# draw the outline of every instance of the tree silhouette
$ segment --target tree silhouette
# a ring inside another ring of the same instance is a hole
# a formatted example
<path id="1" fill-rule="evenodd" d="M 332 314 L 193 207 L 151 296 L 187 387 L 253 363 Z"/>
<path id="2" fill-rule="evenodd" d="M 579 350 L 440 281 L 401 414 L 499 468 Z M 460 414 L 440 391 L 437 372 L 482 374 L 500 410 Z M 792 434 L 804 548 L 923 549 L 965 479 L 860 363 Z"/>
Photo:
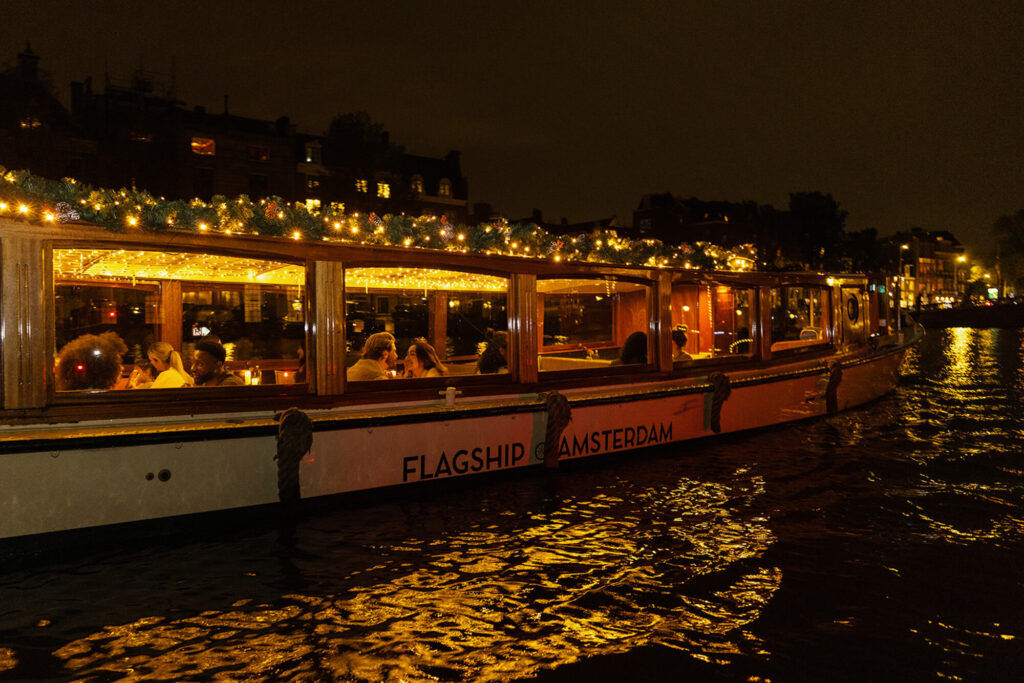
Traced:
<path id="1" fill-rule="evenodd" d="M 995 236 L 999 255 L 999 263 L 1002 277 L 1004 281 L 1012 283 L 1015 289 L 1019 291 L 1024 287 L 1024 208 L 1011 216 L 1003 216 L 997 219 L 993 226 L 993 232 Z"/>
<path id="2" fill-rule="evenodd" d="M 817 192 L 790 193 L 789 210 L 789 228 L 786 242 L 795 252 L 799 260 L 815 269 L 836 270 L 841 267 L 843 252 L 843 234 L 847 212 L 839 209 L 839 205 L 830 195 Z"/>

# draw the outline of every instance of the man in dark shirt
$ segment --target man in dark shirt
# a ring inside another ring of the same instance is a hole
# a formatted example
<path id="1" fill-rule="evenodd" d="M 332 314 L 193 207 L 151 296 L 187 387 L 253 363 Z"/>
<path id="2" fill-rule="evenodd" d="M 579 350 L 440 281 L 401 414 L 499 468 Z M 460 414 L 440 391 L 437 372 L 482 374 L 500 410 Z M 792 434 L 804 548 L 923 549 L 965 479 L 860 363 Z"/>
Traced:
<path id="1" fill-rule="evenodd" d="M 205 339 L 197 342 L 193 353 L 191 373 L 195 381 L 195 386 L 239 386 L 244 384 L 243 380 L 225 369 L 224 364 L 226 357 L 226 351 L 220 343 L 212 340 Z"/>

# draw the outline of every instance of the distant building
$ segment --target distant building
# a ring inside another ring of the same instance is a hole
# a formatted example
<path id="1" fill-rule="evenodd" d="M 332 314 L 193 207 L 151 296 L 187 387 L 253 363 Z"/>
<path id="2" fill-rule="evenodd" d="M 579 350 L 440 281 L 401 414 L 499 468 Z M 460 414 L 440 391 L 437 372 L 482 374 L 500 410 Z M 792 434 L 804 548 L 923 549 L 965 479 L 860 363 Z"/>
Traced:
<path id="1" fill-rule="evenodd" d="M 895 264 L 897 276 L 901 278 L 901 304 L 908 308 L 936 305 L 951 305 L 962 300 L 967 288 L 970 268 L 965 261 L 963 245 L 948 231 L 928 231 L 917 227 L 908 232 L 898 233 L 886 239 L 884 248 L 891 263 Z"/>
<path id="2" fill-rule="evenodd" d="M 768 243 L 767 235 L 762 218 L 763 209 L 753 202 L 704 201 L 696 198 L 680 199 L 669 193 L 643 195 L 633 215 L 633 230 L 636 237 L 651 237 L 659 239 L 668 244 L 707 242 L 729 248 L 744 244 L 754 244 L 762 254 L 774 253 L 774 245 Z"/>
<path id="3" fill-rule="evenodd" d="M 18 66 L 0 75 L 0 164 L 10 168 L 25 168 L 49 178 L 73 177 L 103 187 L 137 187 L 168 198 L 209 200 L 213 195 L 279 196 L 287 201 L 304 202 L 312 209 L 340 202 L 348 213 L 363 212 L 446 215 L 457 223 L 467 221 L 468 183 L 461 170 L 460 153 L 454 150 L 441 158 L 413 155 L 383 140 L 391 153 L 383 155 L 345 155 L 345 147 L 329 137 L 299 133 L 288 117 L 268 121 L 231 114 L 226 96 L 222 113 L 208 113 L 204 107 L 187 108 L 176 98 L 173 77 L 166 84 L 155 74 L 139 70 L 125 83 L 105 79 L 102 93 L 94 91 L 91 79 L 71 84 L 70 112 L 63 107 L 39 73 L 37 56 L 28 48 L 18 56 Z"/>

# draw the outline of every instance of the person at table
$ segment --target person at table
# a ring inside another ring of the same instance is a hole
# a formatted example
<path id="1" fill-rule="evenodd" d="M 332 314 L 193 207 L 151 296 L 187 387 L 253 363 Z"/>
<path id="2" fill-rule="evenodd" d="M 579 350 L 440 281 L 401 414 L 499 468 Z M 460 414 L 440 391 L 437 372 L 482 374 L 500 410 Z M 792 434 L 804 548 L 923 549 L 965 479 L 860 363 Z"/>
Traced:
<path id="1" fill-rule="evenodd" d="M 418 340 L 413 342 L 409 347 L 404 361 L 405 377 L 409 378 L 440 377 L 445 375 L 447 371 L 445 367 L 441 362 L 433 346 L 426 342 Z"/>
<path id="2" fill-rule="evenodd" d="M 85 334 L 66 344 L 60 349 L 55 369 L 56 385 L 57 391 L 92 390 L 105 390 L 115 388 L 122 371 L 122 356 L 129 350 L 122 339 L 115 333 L 111 331 L 99 335 Z"/>
<path id="3" fill-rule="evenodd" d="M 130 375 L 127 384 L 127 389 L 149 389 L 159 374 L 148 360 L 137 364 Z"/>
<path id="4" fill-rule="evenodd" d="M 222 344 L 209 339 L 204 339 L 196 342 L 193 353 L 191 373 L 196 386 L 210 387 L 215 386 L 239 386 L 244 385 L 244 381 L 239 377 L 228 371 L 224 366 L 226 359 L 226 351 Z"/>
<path id="5" fill-rule="evenodd" d="M 647 364 L 647 337 L 645 332 L 641 331 L 636 331 L 628 336 L 621 348 L 619 357 L 612 361 L 612 365 L 641 364 Z"/>
<path id="6" fill-rule="evenodd" d="M 347 381 L 353 382 L 389 379 L 397 364 L 397 353 L 394 336 L 387 332 L 379 332 L 369 336 L 364 344 L 362 356 L 357 362 L 347 369 L 346 374 Z"/>
<path id="7" fill-rule="evenodd" d="M 170 388 L 176 388 L 193 385 L 193 379 L 185 370 L 179 353 L 168 342 L 156 342 L 149 347 L 147 354 L 150 362 L 158 373 L 156 380 L 148 387 L 153 389 Z"/>
<path id="8" fill-rule="evenodd" d="M 673 356 L 672 358 L 673 362 L 683 362 L 692 360 L 692 356 L 684 350 L 688 342 L 687 333 L 687 327 L 684 325 L 678 325 L 671 331 L 671 336 L 674 348 Z"/>
<path id="9" fill-rule="evenodd" d="M 477 374 L 499 374 L 508 372 L 508 362 L 507 353 L 509 337 L 507 332 L 487 329 L 485 349 L 481 354 L 477 366 Z"/>

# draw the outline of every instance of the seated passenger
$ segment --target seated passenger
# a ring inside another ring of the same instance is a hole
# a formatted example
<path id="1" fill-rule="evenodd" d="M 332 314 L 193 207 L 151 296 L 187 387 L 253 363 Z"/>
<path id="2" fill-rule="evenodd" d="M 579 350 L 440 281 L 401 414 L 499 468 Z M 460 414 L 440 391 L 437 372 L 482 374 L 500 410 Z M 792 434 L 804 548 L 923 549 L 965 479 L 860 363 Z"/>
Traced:
<path id="1" fill-rule="evenodd" d="M 688 341 L 686 333 L 687 329 L 686 325 L 677 325 L 671 332 L 672 341 L 674 345 L 673 362 L 679 362 L 692 360 L 692 356 L 685 351 L 685 347 Z"/>
<path id="2" fill-rule="evenodd" d="M 397 354 L 394 336 L 387 332 L 379 332 L 369 336 L 364 346 L 362 356 L 357 362 L 347 369 L 346 376 L 348 381 L 366 381 L 384 379 L 389 379 L 397 363 Z"/>
<path id="3" fill-rule="evenodd" d="M 61 391 L 98 389 L 105 390 L 114 387 L 120 377 L 122 368 L 122 355 L 128 352 L 127 346 L 115 332 L 106 332 L 100 335 L 85 334 L 68 343 L 60 350 L 55 370 L 56 378 L 56 388 Z"/>
<path id="4" fill-rule="evenodd" d="M 130 376 L 128 382 L 128 389 L 140 389 L 149 388 L 156 379 L 158 374 L 152 364 L 147 360 L 137 364 Z"/>
<path id="5" fill-rule="evenodd" d="M 424 341 L 415 341 L 409 346 L 404 362 L 405 378 L 439 377 L 447 374 L 446 368 L 440 361 L 434 347 Z"/>
<path id="6" fill-rule="evenodd" d="M 158 373 L 157 378 L 149 388 L 178 388 L 184 386 L 189 386 L 193 385 L 193 379 L 185 370 L 179 353 L 167 342 L 156 342 L 149 347 L 147 354 L 150 362 Z"/>
<path id="7" fill-rule="evenodd" d="M 638 331 L 629 335 L 621 348 L 619 357 L 616 360 L 612 361 L 612 365 L 640 364 L 647 364 L 647 340 L 646 333 L 642 331 Z"/>
<path id="8" fill-rule="evenodd" d="M 244 385 L 243 379 L 229 372 L 224 366 L 226 358 L 226 352 L 222 344 L 209 339 L 203 339 L 195 344 L 192 361 L 191 373 L 196 386 L 239 386 Z"/>
<path id="9" fill-rule="evenodd" d="M 488 329 L 485 349 L 481 354 L 477 366 L 477 373 L 482 374 L 507 373 L 508 369 L 507 353 L 508 341 L 508 332 L 498 332 Z"/>

